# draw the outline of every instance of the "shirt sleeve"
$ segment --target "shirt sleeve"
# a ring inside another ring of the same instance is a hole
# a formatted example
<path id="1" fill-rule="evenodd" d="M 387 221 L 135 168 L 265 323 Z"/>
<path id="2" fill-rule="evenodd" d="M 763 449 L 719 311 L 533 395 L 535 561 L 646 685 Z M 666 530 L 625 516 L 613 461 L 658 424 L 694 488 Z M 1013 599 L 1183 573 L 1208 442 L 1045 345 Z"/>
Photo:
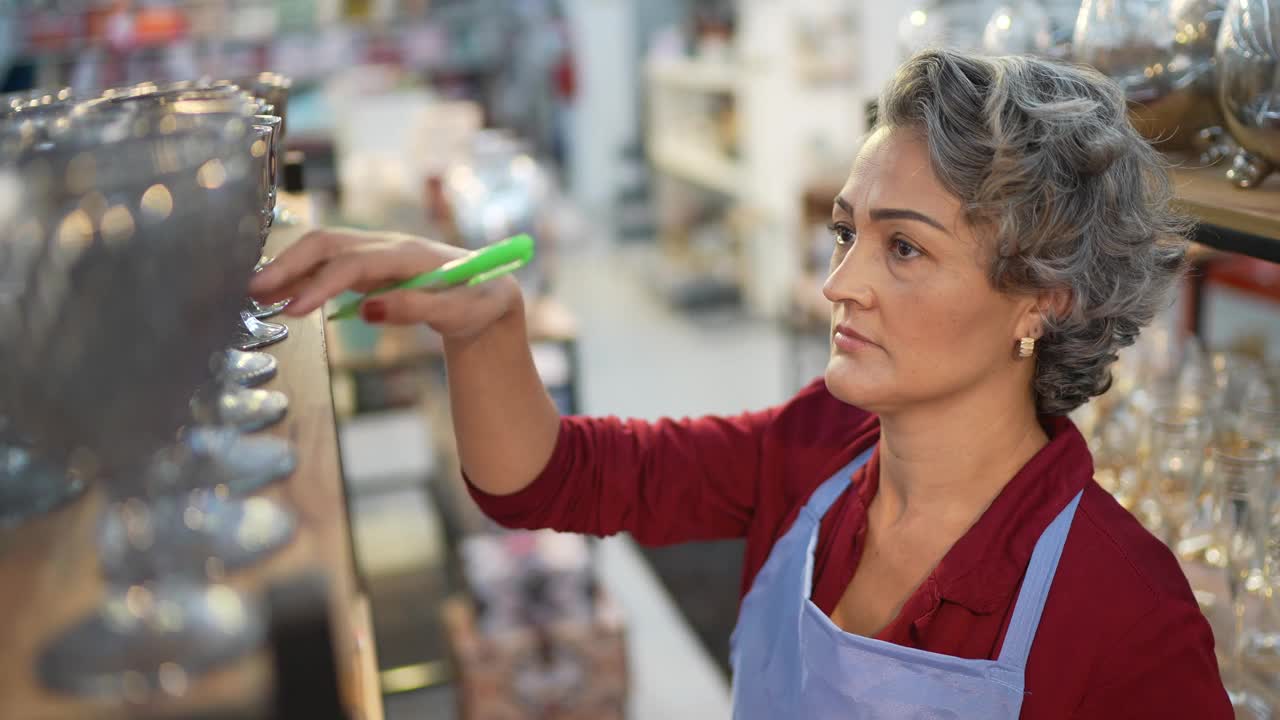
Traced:
<path id="1" fill-rule="evenodd" d="M 1233 720 L 1234 714 L 1220 678 L 1211 628 L 1198 607 L 1186 602 L 1167 600 L 1157 604 L 1146 618 L 1134 626 L 1128 635 L 1119 639 L 1094 674 L 1097 684 L 1087 692 L 1073 716 L 1079 720 L 1196 718 L 1203 720 Z"/>
<path id="2" fill-rule="evenodd" d="M 744 536 L 750 523 L 761 474 L 764 435 L 778 408 L 735 416 L 649 422 L 614 418 L 562 417 L 554 453 L 543 471 L 528 487 L 512 495 L 491 496 L 467 482 L 472 497 L 489 517 L 508 528 L 550 529 L 604 536 L 627 530 L 642 544 L 652 545 Z"/>

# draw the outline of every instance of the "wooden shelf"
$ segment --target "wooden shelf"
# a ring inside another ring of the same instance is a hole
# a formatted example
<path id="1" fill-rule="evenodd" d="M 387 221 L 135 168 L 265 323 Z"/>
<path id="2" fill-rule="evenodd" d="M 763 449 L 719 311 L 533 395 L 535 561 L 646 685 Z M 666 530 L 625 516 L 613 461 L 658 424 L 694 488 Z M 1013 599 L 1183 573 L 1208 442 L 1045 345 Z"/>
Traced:
<path id="1" fill-rule="evenodd" d="M 654 138 L 650 143 L 650 160 L 656 168 L 663 172 L 691 183 L 731 196 L 736 196 L 741 192 L 743 176 L 737 163 L 721 153 L 690 140 Z"/>
<path id="2" fill-rule="evenodd" d="M 1197 219 L 1201 224 L 1196 233 L 1196 241 L 1222 250 L 1249 255 L 1280 263 L 1280 175 L 1274 175 L 1257 188 L 1245 190 L 1234 187 L 1223 175 L 1224 167 L 1195 167 L 1188 164 L 1173 170 L 1173 180 L 1176 191 L 1176 204 L 1179 209 Z"/>
<path id="3" fill-rule="evenodd" d="M 297 449 L 297 472 L 259 494 L 277 501 L 295 514 L 298 526 L 291 544 L 265 562 L 226 578 L 227 584 L 252 596 L 272 582 L 315 571 L 327 576 L 334 625 L 340 692 L 354 719 L 382 720 L 381 695 L 368 689 L 378 687 L 374 647 L 365 604 L 356 583 L 334 418 L 322 315 L 316 312 L 302 318 L 282 320 L 291 330 L 287 340 L 265 349 L 279 359 L 279 375 L 265 387 L 286 392 L 291 403 L 286 420 L 268 432 L 291 441 Z M 0 656 L 0 717 L 54 720 L 112 716 L 108 707 L 50 693 L 41 687 L 35 675 L 35 660 L 46 644 L 95 608 L 104 591 L 95 549 L 97 516 L 104 498 L 93 489 L 70 506 L 31 521 L 4 536 L 0 562 L 0 632 L 6 649 Z M 182 699 L 168 703 L 176 710 L 262 706 L 270 697 L 270 663 L 263 652 L 246 661 L 194 681 Z M 273 232 L 267 251 L 277 253 L 300 235 L 302 228 L 282 228 Z"/>

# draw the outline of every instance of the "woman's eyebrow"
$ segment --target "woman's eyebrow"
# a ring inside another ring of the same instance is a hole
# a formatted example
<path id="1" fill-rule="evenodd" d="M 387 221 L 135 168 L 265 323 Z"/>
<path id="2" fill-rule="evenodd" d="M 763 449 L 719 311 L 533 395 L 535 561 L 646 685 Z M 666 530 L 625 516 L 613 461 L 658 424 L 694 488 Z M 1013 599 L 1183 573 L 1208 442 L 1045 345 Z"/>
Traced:
<path id="1" fill-rule="evenodd" d="M 896 219 L 917 221 L 931 226 L 943 232 L 950 232 L 941 223 L 930 217 L 917 211 L 903 208 L 882 208 L 870 211 L 870 217 L 874 220 L 891 220 Z"/>
<path id="2" fill-rule="evenodd" d="M 910 220 L 923 223 L 950 234 L 946 227 L 936 220 L 924 214 L 914 210 L 902 208 L 882 208 L 873 210 L 869 213 L 872 220 L 878 221 L 889 220 Z M 851 216 L 855 213 L 852 205 L 842 197 L 837 196 L 834 201 L 835 206 Z"/>

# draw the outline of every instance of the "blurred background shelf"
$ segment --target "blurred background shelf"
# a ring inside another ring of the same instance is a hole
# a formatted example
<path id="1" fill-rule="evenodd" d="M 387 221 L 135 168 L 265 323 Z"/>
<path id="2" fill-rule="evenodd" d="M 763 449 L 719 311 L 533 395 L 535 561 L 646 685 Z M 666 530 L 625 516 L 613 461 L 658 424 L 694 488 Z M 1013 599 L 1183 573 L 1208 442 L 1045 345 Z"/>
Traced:
<path id="1" fill-rule="evenodd" d="M 741 192 L 741 170 L 737 163 L 716 150 L 691 140 L 662 138 L 651 142 L 651 160 L 657 169 L 693 184 L 733 197 Z"/>
<path id="2" fill-rule="evenodd" d="M 655 85 L 692 91 L 716 93 L 731 93 L 737 90 L 741 81 L 741 74 L 738 66 L 725 61 L 709 60 L 696 60 L 680 58 L 668 58 L 655 61 L 649 66 L 650 81 Z"/>

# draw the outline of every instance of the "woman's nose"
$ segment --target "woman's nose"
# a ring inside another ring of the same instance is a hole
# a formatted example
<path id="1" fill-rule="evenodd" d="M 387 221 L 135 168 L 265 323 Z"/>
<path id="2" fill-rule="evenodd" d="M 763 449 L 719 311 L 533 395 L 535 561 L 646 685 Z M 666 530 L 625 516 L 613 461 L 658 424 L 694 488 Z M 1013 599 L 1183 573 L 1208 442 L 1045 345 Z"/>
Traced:
<path id="1" fill-rule="evenodd" d="M 869 307 L 873 304 L 875 295 L 868 276 L 870 263 L 869 258 L 861 257 L 863 248 L 868 243 L 856 242 L 833 266 L 823 286 L 823 294 L 831 303 L 851 302 L 862 307 Z"/>

